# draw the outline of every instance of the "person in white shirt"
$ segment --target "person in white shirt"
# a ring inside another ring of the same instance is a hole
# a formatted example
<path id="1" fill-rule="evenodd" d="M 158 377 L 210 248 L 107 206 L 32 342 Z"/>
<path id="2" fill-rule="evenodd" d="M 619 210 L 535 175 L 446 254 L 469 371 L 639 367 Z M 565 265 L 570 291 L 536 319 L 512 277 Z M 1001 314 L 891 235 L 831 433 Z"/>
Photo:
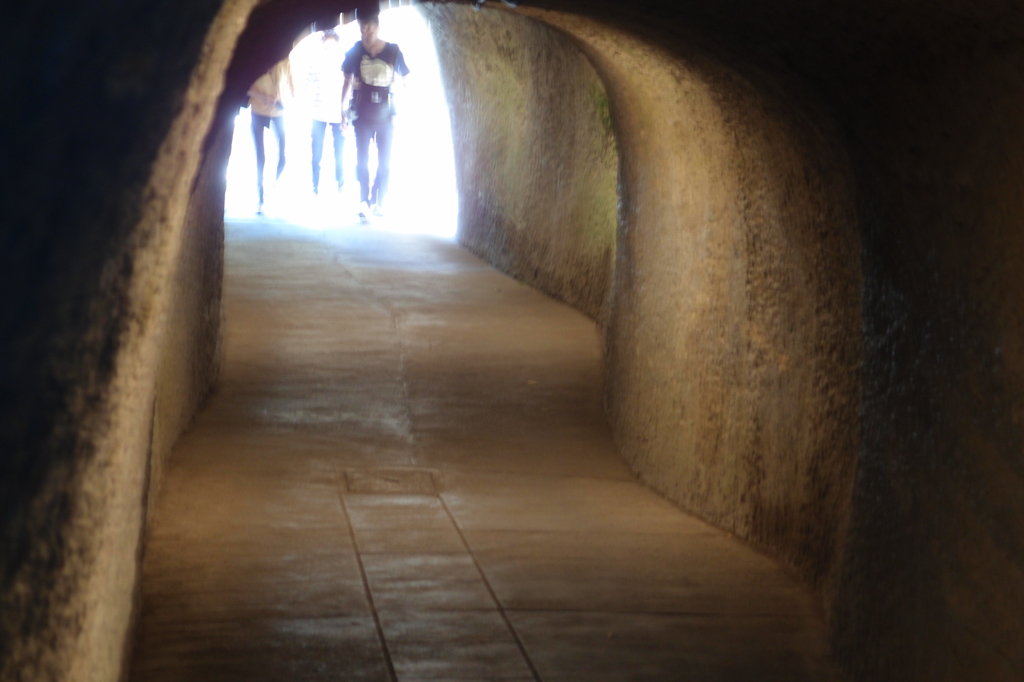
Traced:
<path id="1" fill-rule="evenodd" d="M 339 192 L 343 185 L 342 155 L 344 142 L 344 132 L 347 126 L 342 113 L 342 91 L 344 78 L 341 69 L 344 53 L 335 29 L 336 22 L 317 22 L 315 26 L 319 35 L 319 41 L 314 47 L 306 84 L 311 106 L 312 120 L 311 138 L 312 144 L 312 187 L 314 195 L 319 192 L 320 168 L 327 125 L 331 127 L 335 160 L 335 177 Z"/>

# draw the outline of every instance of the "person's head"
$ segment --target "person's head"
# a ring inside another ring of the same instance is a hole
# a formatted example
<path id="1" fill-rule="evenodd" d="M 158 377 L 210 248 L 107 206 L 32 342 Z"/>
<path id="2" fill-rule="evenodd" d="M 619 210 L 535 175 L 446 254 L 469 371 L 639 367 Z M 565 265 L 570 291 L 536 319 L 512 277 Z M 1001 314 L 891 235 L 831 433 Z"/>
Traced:
<path id="1" fill-rule="evenodd" d="M 359 13 L 358 20 L 363 43 L 368 45 L 375 41 L 377 37 L 379 29 L 379 16 L 376 14 L 365 14 Z"/>
<path id="2" fill-rule="evenodd" d="M 338 23 L 337 18 L 325 18 L 314 21 L 314 28 L 315 31 L 322 33 L 321 39 L 337 39 L 336 27 Z"/>

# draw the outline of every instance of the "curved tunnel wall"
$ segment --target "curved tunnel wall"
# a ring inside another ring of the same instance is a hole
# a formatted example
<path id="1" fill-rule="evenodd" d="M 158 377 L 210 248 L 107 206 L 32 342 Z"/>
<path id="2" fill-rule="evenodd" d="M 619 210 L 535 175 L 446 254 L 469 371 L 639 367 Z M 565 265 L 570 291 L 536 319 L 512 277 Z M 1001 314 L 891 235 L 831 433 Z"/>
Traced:
<path id="1" fill-rule="evenodd" d="M 622 451 L 647 480 L 684 505 L 786 559 L 822 591 L 837 657 L 854 680 L 1020 680 L 1024 664 L 1024 466 L 1021 425 L 1024 401 L 1022 305 L 1024 137 L 1024 10 L 1013 3 L 847 3 L 649 2 L 638 8 L 617 2 L 551 0 L 548 11 L 521 9 L 567 37 L 556 46 L 550 28 L 453 8 L 439 34 L 474 38 L 461 44 L 492 67 L 530 67 L 544 54 L 561 60 L 575 99 L 537 84 L 449 67 L 446 78 L 480 88 L 516 82 L 511 94 L 542 110 L 567 104 L 588 117 L 579 141 L 592 149 L 555 149 L 574 183 L 600 168 L 592 188 L 597 211 L 583 199 L 565 213 L 524 211 L 511 189 L 531 186 L 520 167 L 481 166 L 511 181 L 507 189 L 490 177 L 474 213 L 488 228 L 473 249 L 600 319 L 606 335 L 609 413 Z M 215 172 L 227 152 L 208 131 L 231 49 L 253 6 L 249 1 L 80 5 L 54 0 L 62 32 L 28 10 L 16 14 L 2 52 L 12 105 L 2 111 L 9 218 L 2 235 L 3 349 L 0 679 L 116 679 L 128 641 L 149 467 L 155 467 L 216 373 L 217 238 Z M 311 0 L 272 0 L 254 12 L 232 65 L 215 132 L 232 102 L 273 56 L 268 38 L 286 45 L 311 12 L 343 9 Z M 567 46 L 579 47 L 605 87 L 619 155 L 618 232 L 595 230 L 600 248 L 578 250 L 589 225 L 607 224 L 607 149 L 600 151 L 601 110 L 582 96 L 596 80 Z M 491 130 L 527 146 L 551 131 L 541 120 L 515 128 L 491 111 L 477 129 L 471 96 L 462 130 L 483 140 Z M 67 126 L 67 111 L 78 105 L 94 113 L 92 126 Z M 490 50 L 475 19 L 508 29 Z M 534 233 L 510 240 L 511 225 L 535 220 Z"/>
<path id="2" fill-rule="evenodd" d="M 831 576 L 843 540 L 858 437 L 860 330 L 860 253 L 849 176 L 841 149 L 828 139 L 820 123 L 789 103 L 777 101 L 726 68 L 695 52 L 681 57 L 655 48 L 627 33 L 563 14 L 537 13 L 579 40 L 608 84 L 622 153 L 620 247 L 606 339 L 608 382 L 606 400 L 617 443 L 642 477 L 680 504 L 787 559 L 816 585 Z"/>
<path id="3" fill-rule="evenodd" d="M 854 502 L 853 527 L 835 619 L 837 650 L 853 673 L 863 679 L 1024 680 L 1024 473 L 1024 130 L 1024 8 L 1015 5 L 1013 11 L 960 20 L 943 12 L 908 29 L 908 39 L 885 53 L 861 57 L 867 77 L 849 83 L 843 117 L 849 121 L 851 154 L 859 181 L 865 280 L 864 434 Z"/>
<path id="4" fill-rule="evenodd" d="M 216 377 L 222 230 L 222 188 L 218 181 L 227 153 L 223 139 L 212 141 L 202 173 L 203 148 L 234 43 L 253 4 L 245 0 L 188 4 L 153 2 L 141 6 L 112 2 L 86 7 L 65 2 L 55 14 L 25 12 L 11 29 L 19 38 L 4 43 L 3 62 L 12 104 L 5 110 L 4 143 L 6 218 L 0 246 L 0 277 L 4 277 L 2 407 L 0 428 L 0 680 L 115 680 L 122 676 L 130 642 L 149 479 Z"/>
<path id="5" fill-rule="evenodd" d="M 808 8 L 796 2 L 757 7 L 738 1 L 699 6 L 652 2 L 638 9 L 600 2 L 542 4 L 602 19 L 526 8 L 520 10 L 566 32 L 592 60 L 608 91 L 620 155 L 620 229 L 606 338 L 609 412 L 620 446 L 642 477 L 684 505 L 786 559 L 821 590 L 838 660 L 855 680 L 1020 680 L 1024 662 L 1019 613 L 1024 612 L 1024 507 L 1020 418 L 1020 265 L 1022 12 L 1017 8 L 940 3 L 926 11 L 909 3 Z"/>
<path id="6" fill-rule="evenodd" d="M 583 54 L 551 27 L 508 13 L 490 11 L 472 12 L 467 5 L 427 5 L 423 8 L 432 25 L 451 113 L 459 198 L 458 242 L 498 268 L 595 318 L 606 312 L 615 250 L 617 158 L 607 95 L 601 81 Z"/>
<path id="7" fill-rule="evenodd" d="M 519 82 L 581 94 L 593 88 L 591 73 L 563 68 L 547 55 L 579 45 L 606 85 L 619 146 L 619 228 L 614 280 L 603 281 L 610 310 L 605 329 L 608 411 L 620 450 L 643 479 L 686 508 L 788 560 L 810 583 L 833 591 L 844 545 L 859 438 L 861 331 L 860 250 L 848 163 L 832 131 L 800 109 L 760 91 L 737 73 L 694 51 L 682 56 L 661 50 L 626 32 L 572 15 L 526 9 L 516 14 L 447 6 L 429 10 L 445 59 L 457 139 L 472 141 L 457 148 L 462 206 L 459 239 L 499 267 L 529 282 L 536 253 L 557 253 L 568 242 L 579 255 L 576 224 L 549 209 L 560 202 L 560 186 L 593 185 L 587 155 L 603 149 L 601 139 L 586 138 L 552 170 L 545 155 L 524 156 L 523 148 L 546 150 L 573 136 L 582 119 L 598 119 L 593 106 L 571 118 L 562 101 L 533 97 Z M 567 285 L 593 286 L 573 260 L 555 258 L 551 264 Z M 534 198 L 522 224 L 507 220 L 524 195 Z M 600 184 L 602 207 L 615 200 L 611 186 Z M 563 37 L 521 15 L 525 13 L 565 32 Z M 557 286 L 540 286 L 556 297 L 575 302 Z M 548 191 L 538 193 L 525 186 L 537 179 Z M 529 230 L 529 244 L 517 236 Z"/>

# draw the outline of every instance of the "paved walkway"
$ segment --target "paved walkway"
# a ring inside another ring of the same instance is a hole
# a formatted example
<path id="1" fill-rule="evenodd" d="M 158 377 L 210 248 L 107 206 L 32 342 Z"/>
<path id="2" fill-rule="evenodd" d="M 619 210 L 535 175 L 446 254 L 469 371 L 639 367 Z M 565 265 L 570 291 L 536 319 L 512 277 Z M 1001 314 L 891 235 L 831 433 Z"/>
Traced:
<path id="1" fill-rule="evenodd" d="M 638 483 L 616 453 L 602 415 L 599 341 L 594 325 L 582 315 L 494 271 L 451 243 L 353 229 L 323 234 L 269 223 L 235 223 L 228 226 L 224 373 L 219 390 L 171 455 L 148 540 L 143 583 L 143 619 L 133 676 L 135 682 L 394 680 L 622 681 L 643 680 L 786 682 L 830 679 L 818 620 L 809 595 L 767 558 L 685 514 Z"/>

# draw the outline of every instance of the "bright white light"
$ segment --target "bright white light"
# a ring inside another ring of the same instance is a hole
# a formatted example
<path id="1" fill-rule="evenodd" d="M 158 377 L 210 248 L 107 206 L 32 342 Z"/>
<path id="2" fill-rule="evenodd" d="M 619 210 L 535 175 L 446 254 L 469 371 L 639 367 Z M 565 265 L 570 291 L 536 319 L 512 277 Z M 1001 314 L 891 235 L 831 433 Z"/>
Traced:
<path id="1" fill-rule="evenodd" d="M 433 40 L 425 20 L 414 7 L 401 7 L 382 11 L 380 37 L 401 47 L 411 71 L 407 89 L 398 88 L 390 184 L 386 203 L 387 217 L 374 219 L 369 228 L 453 238 L 456 230 L 458 205 L 449 115 Z M 366 228 L 357 221 L 359 186 L 355 176 L 355 137 L 350 127 L 343 151 L 344 185 L 342 193 L 334 193 L 333 144 L 329 127 L 325 138 L 319 196 L 312 195 L 311 165 L 310 114 L 301 97 L 293 99 L 287 91 L 281 95 L 285 106 L 286 152 L 287 163 L 280 179 L 274 183 L 278 154 L 276 139 L 270 130 L 265 131 L 265 220 L 282 220 L 313 229 L 352 227 Z M 249 109 L 245 107 L 236 118 L 232 151 L 227 172 L 225 217 L 231 219 L 254 219 L 257 205 L 254 150 Z M 306 38 L 294 48 L 291 57 L 293 77 L 297 83 L 305 77 L 304 55 L 310 44 Z M 337 29 L 346 50 L 359 40 L 358 25 L 354 22 Z M 375 152 L 371 146 L 371 182 L 375 171 Z"/>

